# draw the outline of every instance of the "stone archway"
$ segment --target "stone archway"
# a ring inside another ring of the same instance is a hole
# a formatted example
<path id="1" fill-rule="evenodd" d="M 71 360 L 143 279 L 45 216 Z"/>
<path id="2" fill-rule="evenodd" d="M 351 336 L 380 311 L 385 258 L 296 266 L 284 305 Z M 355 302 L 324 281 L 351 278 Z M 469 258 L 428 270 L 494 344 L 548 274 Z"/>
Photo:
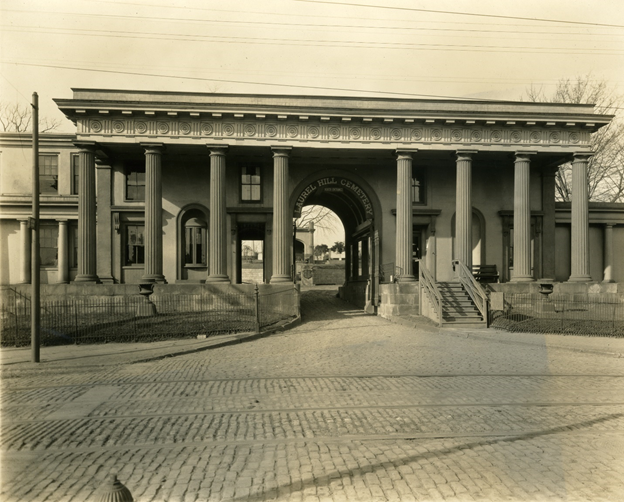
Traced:
<path id="1" fill-rule="evenodd" d="M 334 212 L 342 222 L 345 230 L 345 271 L 346 281 L 340 293 L 348 300 L 363 307 L 369 306 L 373 307 L 378 304 L 379 271 L 381 262 L 381 208 L 379 200 L 371 186 L 364 180 L 350 171 L 335 169 L 323 170 L 323 175 L 311 175 L 298 184 L 291 196 L 292 214 L 294 218 L 300 217 L 302 208 L 308 205 L 318 205 L 326 207 Z"/>

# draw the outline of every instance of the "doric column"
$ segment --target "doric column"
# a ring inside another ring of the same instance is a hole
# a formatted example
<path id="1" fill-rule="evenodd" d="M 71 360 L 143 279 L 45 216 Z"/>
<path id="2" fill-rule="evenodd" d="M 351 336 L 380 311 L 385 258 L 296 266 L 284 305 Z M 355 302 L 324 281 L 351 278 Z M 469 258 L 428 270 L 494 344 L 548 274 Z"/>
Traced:
<path id="1" fill-rule="evenodd" d="M 28 219 L 20 220 L 20 242 L 21 252 L 20 275 L 19 283 L 28 284 L 31 282 L 31 232 Z"/>
<path id="2" fill-rule="evenodd" d="M 288 161 L 291 148 L 287 147 L 273 147 L 274 169 L 274 186 L 273 209 L 273 275 L 270 281 L 272 283 L 290 282 L 292 280 L 290 274 L 291 269 L 290 262 L 291 228 L 292 226 L 288 208 L 288 184 L 289 168 Z"/>
<path id="3" fill-rule="evenodd" d="M 209 254 L 209 274 L 206 282 L 230 282 L 227 272 L 227 233 L 226 210 L 226 165 L 225 156 L 228 146 L 208 146 L 210 153 L 210 205 Z"/>
<path id="4" fill-rule="evenodd" d="M 78 254 L 77 273 L 74 282 L 99 282 L 96 273 L 96 208 L 95 185 L 95 143 L 75 143 L 79 150 L 79 171 L 78 224 Z"/>
<path id="5" fill-rule="evenodd" d="M 568 281 L 575 282 L 584 282 L 591 281 L 589 262 L 589 209 L 587 176 L 588 162 L 591 154 L 575 154 L 572 166 L 571 241 L 571 275 Z"/>
<path id="6" fill-rule="evenodd" d="M 530 188 L 530 159 L 529 154 L 523 153 L 516 153 L 514 183 L 514 237 L 513 260 L 514 267 L 512 281 L 515 282 L 528 282 L 534 280 L 531 273 L 531 223 L 530 200 L 529 194 Z"/>
<path id="7" fill-rule="evenodd" d="M 143 145 L 145 152 L 145 184 L 145 228 L 144 271 L 141 281 L 165 283 L 163 272 L 162 208 L 162 160 L 163 144 L 148 145 Z"/>
<path id="8" fill-rule="evenodd" d="M 613 277 L 613 224 L 606 224 L 604 228 L 604 277 L 603 282 L 609 283 L 614 282 Z"/>
<path id="9" fill-rule="evenodd" d="M 413 229 L 412 231 L 412 156 L 414 151 L 405 151 L 397 150 L 397 182 L 396 191 L 397 195 L 396 204 L 396 232 L 395 255 L 395 265 L 399 282 L 412 282 L 416 280 L 413 274 L 412 265 Z"/>
<path id="10" fill-rule="evenodd" d="M 471 151 L 458 151 L 456 165 L 456 207 L 455 230 L 455 259 L 460 260 L 470 271 L 472 264 L 472 213 L 471 190 L 471 175 L 472 155 L 477 152 Z"/>
<path id="11" fill-rule="evenodd" d="M 57 281 L 59 283 L 65 284 L 69 282 L 69 253 L 68 230 L 68 221 L 64 219 L 58 219 L 58 243 L 57 247 L 58 255 L 58 266 L 57 270 L 58 274 Z"/>

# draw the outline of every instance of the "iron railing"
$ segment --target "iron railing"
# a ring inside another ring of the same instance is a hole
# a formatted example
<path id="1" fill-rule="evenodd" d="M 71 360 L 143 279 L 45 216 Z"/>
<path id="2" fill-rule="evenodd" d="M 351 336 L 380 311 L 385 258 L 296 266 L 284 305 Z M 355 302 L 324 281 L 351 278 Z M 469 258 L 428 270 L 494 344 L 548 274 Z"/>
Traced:
<path id="1" fill-rule="evenodd" d="M 613 336 L 624 336 L 624 299 L 617 294 L 586 295 L 574 295 L 510 294 L 504 293 L 503 311 L 492 311 L 492 326 L 515 332 L 558 333 L 565 334 Z"/>
<path id="2" fill-rule="evenodd" d="M 442 303 L 442 296 L 432 275 L 425 265 L 423 261 L 419 259 L 419 300 L 420 304 L 419 311 L 420 315 L 425 315 L 436 322 L 441 326 L 443 318 Z M 430 310 L 424 308 L 424 302 L 427 301 L 436 314 L 433 318 L 430 314 Z"/>
<path id="3" fill-rule="evenodd" d="M 297 287 L 272 292 L 269 288 L 258 292 L 234 290 L 219 295 L 206 293 L 190 295 L 182 294 L 152 295 L 149 300 L 140 296 L 86 297 L 41 300 L 41 345 L 54 345 L 117 342 L 150 341 L 215 335 L 250 331 L 257 332 L 282 320 L 299 316 L 299 296 Z M 24 346 L 30 344 L 30 297 L 16 292 L 12 295 L 4 293 L 0 306 L 0 342 L 2 346 Z M 157 316 L 143 316 L 139 307 L 150 301 L 156 306 Z"/>
<path id="4" fill-rule="evenodd" d="M 479 311 L 483 319 L 487 322 L 488 318 L 488 299 L 486 293 L 474 277 L 470 270 L 460 260 L 452 260 L 453 268 L 457 275 L 460 282 L 472 300 Z"/>

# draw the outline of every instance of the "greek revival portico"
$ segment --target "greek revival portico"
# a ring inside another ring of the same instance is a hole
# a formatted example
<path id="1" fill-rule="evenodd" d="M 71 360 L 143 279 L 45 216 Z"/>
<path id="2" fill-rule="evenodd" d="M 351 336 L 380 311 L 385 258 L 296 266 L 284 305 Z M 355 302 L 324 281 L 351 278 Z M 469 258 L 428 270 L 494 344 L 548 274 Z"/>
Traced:
<path id="1" fill-rule="evenodd" d="M 361 187 L 368 198 L 381 200 L 378 211 L 353 224 L 353 244 L 364 229 L 370 227 L 370 238 L 361 247 L 370 267 L 370 281 L 383 263 L 394 262 L 398 282 L 414 282 L 414 227 L 421 225 L 426 233 L 427 266 L 439 275 L 451 267 L 450 260 L 442 262 L 437 219 L 454 217 L 452 257 L 470 267 L 474 256 L 475 173 L 485 168 L 513 173 L 513 202 L 512 282 L 535 281 L 537 267 L 542 277 L 554 277 L 554 257 L 541 258 L 539 268 L 531 262 L 538 248 L 532 238 L 532 222 L 536 215 L 532 176 L 539 176 L 547 193 L 541 199 L 554 199 L 553 167 L 568 159 L 573 162 L 571 281 L 589 281 L 588 211 L 586 182 L 591 133 L 611 119 L 594 113 L 591 106 L 583 105 L 488 102 L 148 92 L 76 89 L 73 98 L 55 100 L 62 111 L 76 123 L 80 178 L 77 281 L 99 281 L 99 274 L 114 276 L 109 255 L 99 255 L 96 226 L 101 221 L 114 221 L 117 216 L 102 212 L 117 210 L 96 204 L 95 187 L 96 159 L 106 155 L 109 165 L 141 157 L 145 170 L 145 205 L 127 204 L 128 211 L 142 211 L 145 228 L 145 256 L 142 280 L 162 283 L 178 279 L 167 275 L 162 263 L 169 252 L 163 248 L 163 231 L 176 214 L 162 188 L 174 178 L 190 183 L 177 161 L 191 155 L 204 167 L 197 181 L 210 187 L 205 193 L 208 233 L 206 282 L 227 283 L 232 281 L 232 239 L 239 224 L 261 223 L 267 237 L 268 277 L 272 283 L 292 281 L 292 217 L 298 193 L 293 191 L 305 176 L 298 173 L 302 164 L 311 171 L 344 166 L 344 178 Z M 271 163 L 270 185 L 262 189 L 268 194 L 260 205 L 239 204 L 227 190 L 227 174 L 251 158 Z M 443 183 L 455 186 L 452 206 L 431 187 L 425 207 L 414 200 L 414 169 L 424 166 L 431 170 L 453 161 L 455 173 Z M 544 229 L 552 223 L 554 235 L 554 208 L 540 202 L 537 212 Z M 493 185 L 476 189 L 480 202 L 496 195 L 499 187 Z M 395 192 L 390 201 L 384 184 L 392 178 Z M 488 253 L 503 256 L 499 244 Z M 339 196 L 339 187 L 327 196 Z M 549 237 L 540 240 L 542 248 Z"/>

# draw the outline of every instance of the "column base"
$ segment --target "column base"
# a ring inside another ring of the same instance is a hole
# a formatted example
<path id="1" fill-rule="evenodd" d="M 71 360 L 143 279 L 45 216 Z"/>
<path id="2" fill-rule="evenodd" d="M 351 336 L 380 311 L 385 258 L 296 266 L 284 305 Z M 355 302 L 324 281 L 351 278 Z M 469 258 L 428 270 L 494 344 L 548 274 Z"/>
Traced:
<path id="1" fill-rule="evenodd" d="M 80 274 L 75 277 L 75 278 L 73 282 L 78 283 L 99 283 L 99 279 L 97 275 L 85 274 Z"/>
<path id="2" fill-rule="evenodd" d="M 208 283 L 230 283 L 230 278 L 226 275 L 210 275 L 212 276 L 208 276 L 205 282 Z"/>
<path id="3" fill-rule="evenodd" d="M 167 284 L 167 282 L 162 274 L 154 274 L 152 275 L 145 275 L 141 277 L 141 282 L 144 283 L 152 283 Z"/>
<path id="4" fill-rule="evenodd" d="M 611 279 L 607 280 L 603 280 L 602 283 L 615 283 L 615 281 Z"/>
<path id="5" fill-rule="evenodd" d="M 571 276 L 568 280 L 567 282 L 593 282 L 591 276 L 587 275 L 582 275 L 584 276 Z"/>
<path id="6" fill-rule="evenodd" d="M 283 283 L 293 283 L 292 278 L 288 275 L 275 275 L 270 279 L 270 284 Z"/>
<path id="7" fill-rule="evenodd" d="M 531 276 L 515 276 L 511 278 L 510 282 L 533 282 L 536 280 Z"/>
<path id="8" fill-rule="evenodd" d="M 402 283 L 417 282 L 417 279 L 412 275 L 402 275 L 397 278 L 397 282 Z"/>
<path id="9" fill-rule="evenodd" d="M 107 277 L 99 276 L 99 279 L 102 284 L 115 284 L 115 281 L 113 277 Z"/>

